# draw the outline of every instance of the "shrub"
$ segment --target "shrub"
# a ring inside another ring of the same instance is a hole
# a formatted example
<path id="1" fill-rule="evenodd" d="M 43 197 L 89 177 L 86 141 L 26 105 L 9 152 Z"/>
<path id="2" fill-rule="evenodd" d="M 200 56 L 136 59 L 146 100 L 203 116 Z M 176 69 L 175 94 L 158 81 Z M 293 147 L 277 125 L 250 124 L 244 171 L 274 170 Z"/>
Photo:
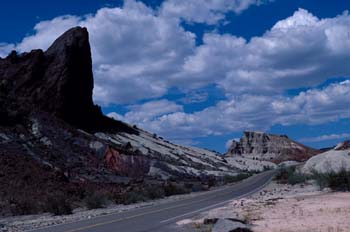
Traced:
<path id="1" fill-rule="evenodd" d="M 34 202 L 32 199 L 25 198 L 25 199 L 20 200 L 15 203 L 13 208 L 11 208 L 11 211 L 13 215 L 22 215 L 35 214 L 39 212 L 39 208 Z"/>
<path id="2" fill-rule="evenodd" d="M 131 204 L 140 202 L 145 201 L 147 200 L 145 196 L 140 192 L 136 192 L 133 191 L 126 193 L 123 198 L 123 203 L 126 204 Z"/>
<path id="3" fill-rule="evenodd" d="M 166 195 L 165 194 L 164 189 L 159 186 L 155 185 L 150 185 L 146 187 L 145 187 L 144 191 L 147 198 L 152 199 L 150 200 L 162 198 Z"/>
<path id="4" fill-rule="evenodd" d="M 293 185 L 297 184 L 304 183 L 308 180 L 308 177 L 305 175 L 299 172 L 294 172 L 293 174 L 289 176 L 287 181 L 289 185 L 290 184 Z"/>
<path id="5" fill-rule="evenodd" d="M 189 193 L 192 192 L 189 189 L 185 188 L 185 186 L 178 184 L 173 183 L 169 183 L 164 186 L 164 188 L 165 196 L 169 196 L 173 195 Z"/>
<path id="6" fill-rule="evenodd" d="M 278 183 L 285 184 L 289 184 L 293 185 L 301 183 L 305 183 L 308 179 L 308 176 L 297 171 L 295 166 L 291 166 L 289 167 L 284 167 L 280 168 L 278 172 L 275 177 L 275 181 L 276 179 Z"/>
<path id="7" fill-rule="evenodd" d="M 332 189 L 332 190 L 341 191 L 350 191 L 350 171 L 348 171 L 344 168 L 343 168 L 338 172 L 334 172 L 334 171 L 326 173 L 321 173 L 314 171 L 312 176 L 316 181 L 316 182 L 320 187 L 322 189 L 328 187 Z"/>
<path id="8" fill-rule="evenodd" d="M 242 180 L 247 178 L 251 176 L 251 174 L 247 173 L 241 173 L 237 175 L 228 175 L 224 176 L 224 182 L 225 184 L 230 183 L 234 183 Z"/>
<path id="9" fill-rule="evenodd" d="M 44 210 L 51 213 L 55 215 L 61 215 L 72 214 L 72 206 L 70 202 L 67 198 L 67 197 L 62 194 L 58 194 L 58 195 L 48 197 L 44 207 Z"/>
<path id="10" fill-rule="evenodd" d="M 99 193 L 94 192 L 90 194 L 84 199 L 85 206 L 90 210 L 93 209 L 103 208 L 105 206 L 106 202 L 106 197 L 103 195 Z"/>
<path id="11" fill-rule="evenodd" d="M 185 184 L 185 188 L 189 189 L 192 192 L 196 192 L 208 190 L 209 186 L 210 185 L 206 185 L 201 183 L 189 183 L 191 184 L 187 183 L 189 184 Z"/>

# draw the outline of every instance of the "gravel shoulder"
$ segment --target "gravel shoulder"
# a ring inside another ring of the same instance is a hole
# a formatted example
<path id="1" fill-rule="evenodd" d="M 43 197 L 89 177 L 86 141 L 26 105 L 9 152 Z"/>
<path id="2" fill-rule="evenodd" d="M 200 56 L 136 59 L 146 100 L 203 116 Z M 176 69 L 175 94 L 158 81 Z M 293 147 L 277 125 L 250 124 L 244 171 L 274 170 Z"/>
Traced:
<path id="1" fill-rule="evenodd" d="M 327 190 L 323 191 L 319 191 L 317 186 L 311 183 L 291 186 L 272 182 L 261 191 L 248 197 L 240 199 L 234 200 L 225 206 L 208 211 L 194 218 L 183 220 L 178 222 L 179 227 L 187 228 L 187 231 L 211 231 L 213 226 L 204 224 L 209 219 L 215 219 L 219 218 L 230 219 L 236 219 L 248 222 L 251 226 L 252 231 L 257 232 L 308 232 L 312 231 L 319 232 L 343 232 L 350 231 L 350 193 L 331 192 Z"/>

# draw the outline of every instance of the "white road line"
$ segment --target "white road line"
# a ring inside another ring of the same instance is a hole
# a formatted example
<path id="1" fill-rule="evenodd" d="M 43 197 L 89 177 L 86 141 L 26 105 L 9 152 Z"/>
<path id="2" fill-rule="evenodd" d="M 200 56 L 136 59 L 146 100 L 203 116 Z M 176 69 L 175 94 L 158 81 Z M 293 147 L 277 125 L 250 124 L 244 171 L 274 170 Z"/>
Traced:
<path id="1" fill-rule="evenodd" d="M 52 225 L 26 230 L 24 231 L 31 232 L 39 231 L 43 230 L 61 226 L 78 223 L 80 222 L 89 221 L 93 219 L 96 219 L 121 214 L 129 212 L 133 210 L 137 210 L 143 208 L 150 208 L 157 205 L 156 203 L 152 203 L 149 205 L 143 206 L 136 208 L 128 210 L 124 210 L 116 212 L 111 213 L 107 215 L 102 215 L 96 216 L 92 218 L 86 218 L 75 221 L 73 221 Z M 189 214 L 193 214 L 207 209 L 210 209 L 210 207 L 215 207 L 233 200 L 239 198 L 244 197 L 249 194 L 251 194 L 251 192 L 258 191 L 258 188 L 254 190 L 241 196 L 222 202 L 203 208 L 199 210 L 194 211 L 178 216 L 179 217 L 185 216 Z M 203 193 L 197 194 L 200 196 L 205 195 L 209 195 L 214 192 L 220 191 L 233 186 L 225 186 L 214 190 L 208 191 L 204 191 Z M 170 201 L 171 203 L 176 202 L 180 202 L 183 200 L 189 199 L 191 198 L 195 198 L 195 196 L 188 196 L 190 197 L 186 197 L 183 199 L 177 199 L 173 201 Z M 160 222 L 160 224 L 174 219 L 178 217 L 173 217 L 175 218 L 168 219 Z M 260 187 L 263 188 L 269 183 L 272 178 L 272 176 L 266 184 Z M 241 181 L 243 182 L 250 178 L 248 178 Z"/>
<path id="2" fill-rule="evenodd" d="M 257 188 L 247 193 L 237 197 L 233 198 L 229 200 L 211 205 L 194 211 L 177 216 L 172 218 L 161 221 L 159 222 L 162 223 L 166 223 L 183 217 L 201 212 L 205 210 L 211 209 L 217 207 L 221 205 L 224 205 L 229 202 L 233 201 L 233 200 L 242 198 L 257 192 L 265 187 L 269 184 L 273 177 L 272 175 L 264 185 L 260 186 Z"/>

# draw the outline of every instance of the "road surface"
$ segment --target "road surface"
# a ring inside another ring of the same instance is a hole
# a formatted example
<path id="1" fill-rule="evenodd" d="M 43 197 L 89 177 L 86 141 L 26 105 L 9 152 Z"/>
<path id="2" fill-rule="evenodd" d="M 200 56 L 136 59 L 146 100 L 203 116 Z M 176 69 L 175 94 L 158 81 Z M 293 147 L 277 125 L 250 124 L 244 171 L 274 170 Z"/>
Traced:
<path id="1" fill-rule="evenodd" d="M 268 171 L 253 176 L 239 183 L 221 188 L 191 197 L 187 197 L 183 199 L 145 207 L 139 208 L 124 212 L 107 215 L 86 220 L 39 229 L 32 231 L 39 232 L 147 232 L 176 231 L 175 222 L 183 219 L 192 217 L 202 212 L 225 205 L 233 199 L 243 197 L 258 191 L 271 181 L 275 171 Z"/>

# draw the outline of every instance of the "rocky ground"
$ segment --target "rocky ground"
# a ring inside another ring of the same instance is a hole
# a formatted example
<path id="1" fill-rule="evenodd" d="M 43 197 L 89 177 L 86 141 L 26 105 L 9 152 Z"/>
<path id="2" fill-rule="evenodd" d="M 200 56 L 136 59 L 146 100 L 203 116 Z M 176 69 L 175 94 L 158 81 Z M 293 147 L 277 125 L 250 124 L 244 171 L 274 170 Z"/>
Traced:
<path id="1" fill-rule="evenodd" d="M 257 232 L 308 232 L 312 231 L 319 232 L 341 232 L 350 231 L 350 193 L 345 193 L 326 191 L 319 191 L 317 186 L 310 183 L 295 186 L 280 184 L 273 182 L 258 193 L 246 198 L 235 200 L 226 206 L 208 211 L 195 218 L 185 220 L 178 222 L 179 227 L 188 229 L 186 231 L 211 231 L 222 232 L 231 231 L 232 225 L 240 221 L 245 222 L 240 226 L 244 227 L 246 222 L 251 230 Z"/>

